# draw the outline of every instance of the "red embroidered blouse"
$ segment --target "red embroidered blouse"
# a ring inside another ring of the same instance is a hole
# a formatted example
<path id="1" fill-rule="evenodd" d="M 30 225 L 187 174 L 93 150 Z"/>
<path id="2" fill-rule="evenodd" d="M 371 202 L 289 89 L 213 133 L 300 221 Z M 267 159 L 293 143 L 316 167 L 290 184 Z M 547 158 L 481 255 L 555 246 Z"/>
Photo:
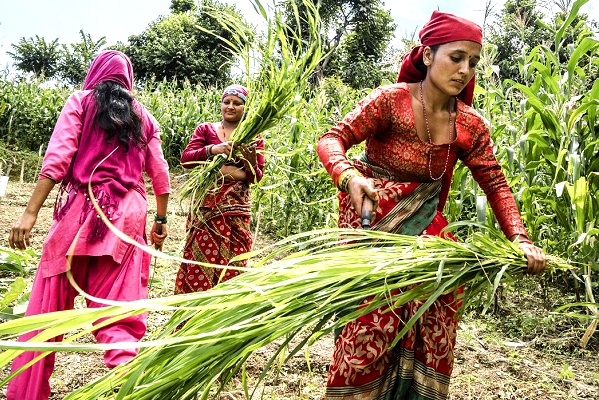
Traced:
<path id="1" fill-rule="evenodd" d="M 374 89 L 368 96 L 359 102 L 356 108 L 321 137 L 318 143 L 317 151 L 326 169 L 336 184 L 340 174 L 346 169 L 351 167 L 351 162 L 347 159 L 346 152 L 352 146 L 365 141 L 365 151 L 369 162 L 387 170 L 399 182 L 427 182 L 431 180 L 429 173 L 429 155 L 431 151 L 431 175 L 437 177 L 443 172 L 447 155 L 448 144 L 435 145 L 422 141 L 417 134 L 408 85 L 404 82 Z M 517 234 L 528 236 L 524 227 L 517 207 L 510 189 L 493 152 L 493 146 L 489 131 L 483 118 L 472 108 L 458 100 L 455 126 L 457 138 L 451 144 L 447 169 L 453 168 L 459 158 L 471 171 L 475 179 L 486 195 L 501 227 L 507 237 Z"/>

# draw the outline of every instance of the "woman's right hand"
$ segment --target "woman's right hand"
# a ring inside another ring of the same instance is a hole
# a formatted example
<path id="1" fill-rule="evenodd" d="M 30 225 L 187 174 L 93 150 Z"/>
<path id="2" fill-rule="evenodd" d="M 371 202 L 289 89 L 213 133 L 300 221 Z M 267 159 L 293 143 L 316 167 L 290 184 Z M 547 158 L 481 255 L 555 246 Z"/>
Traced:
<path id="1" fill-rule="evenodd" d="M 228 157 L 231 153 L 233 148 L 233 142 L 231 141 L 226 141 L 228 142 L 223 142 L 212 146 L 210 150 L 213 155 L 222 154 L 226 154 Z"/>
<path id="2" fill-rule="evenodd" d="M 30 246 L 30 234 L 33 227 L 37 219 L 37 214 L 33 214 L 25 212 L 15 223 L 11 229 L 9 236 L 9 244 L 11 248 L 23 250 Z"/>
<path id="3" fill-rule="evenodd" d="M 348 193 L 350 196 L 352 206 L 354 207 L 358 215 L 361 215 L 362 209 L 362 205 L 364 200 L 364 196 L 369 197 L 374 203 L 375 210 L 378 202 L 378 195 L 376 190 L 372 186 L 370 182 L 366 177 L 356 176 L 351 179 L 348 184 Z"/>

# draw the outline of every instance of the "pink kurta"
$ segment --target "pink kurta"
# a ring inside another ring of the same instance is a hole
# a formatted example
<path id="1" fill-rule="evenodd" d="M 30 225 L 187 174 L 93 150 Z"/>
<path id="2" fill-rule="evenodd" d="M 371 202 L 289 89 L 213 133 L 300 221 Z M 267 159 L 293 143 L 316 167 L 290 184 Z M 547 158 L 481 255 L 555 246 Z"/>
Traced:
<path id="1" fill-rule="evenodd" d="M 98 216 L 95 211 L 90 212 L 82 222 L 81 220 L 84 203 L 89 201 L 87 187 L 68 193 L 68 197 L 74 197 L 73 202 L 64 216 L 52 226 L 45 242 L 40 267 L 45 278 L 65 272 L 68 268 L 65 257 L 71 246 L 73 255 L 83 255 L 96 256 L 109 255 L 119 264 L 129 246 L 109 230 L 101 241 L 91 242 L 82 239 L 88 237 L 91 221 Z M 70 96 L 56 125 L 55 131 L 61 134 L 52 136 L 43 162 L 40 178 L 47 177 L 60 183 L 66 174 L 73 156 L 77 150 L 78 139 L 81 132 L 82 98 L 91 94 L 91 91 L 79 91 Z M 104 211 L 116 228 L 131 237 L 139 236 L 145 238 L 147 203 L 143 177 L 140 176 L 138 185 L 126 194 L 117 209 Z M 145 171 L 152 180 L 153 192 L 158 195 L 170 192 L 168 166 L 163 156 L 157 121 L 148 113 L 144 126 L 144 132 L 154 132 L 147 146 L 145 161 Z M 78 232 L 81 239 L 73 244 L 73 240 Z"/>

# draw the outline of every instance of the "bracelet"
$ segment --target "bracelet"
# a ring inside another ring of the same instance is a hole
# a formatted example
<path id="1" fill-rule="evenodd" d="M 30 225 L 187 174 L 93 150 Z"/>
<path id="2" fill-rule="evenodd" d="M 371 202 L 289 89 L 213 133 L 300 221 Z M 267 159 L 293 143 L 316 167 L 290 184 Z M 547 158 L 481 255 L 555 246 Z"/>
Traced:
<path id="1" fill-rule="evenodd" d="M 159 222 L 163 224 L 166 224 L 167 222 L 167 217 L 166 215 L 162 216 L 160 216 L 156 213 L 154 217 L 154 222 Z"/>
<path id="2" fill-rule="evenodd" d="M 348 192 L 348 185 L 349 183 L 353 178 L 358 176 L 363 177 L 363 176 L 359 171 L 354 168 L 351 168 L 344 170 L 340 175 L 338 179 L 337 186 L 340 191 L 344 192 Z"/>
<path id="3" fill-rule="evenodd" d="M 206 155 L 206 159 L 209 159 L 213 157 L 215 155 L 211 153 L 211 150 L 214 145 L 212 144 L 210 144 L 205 147 Z"/>

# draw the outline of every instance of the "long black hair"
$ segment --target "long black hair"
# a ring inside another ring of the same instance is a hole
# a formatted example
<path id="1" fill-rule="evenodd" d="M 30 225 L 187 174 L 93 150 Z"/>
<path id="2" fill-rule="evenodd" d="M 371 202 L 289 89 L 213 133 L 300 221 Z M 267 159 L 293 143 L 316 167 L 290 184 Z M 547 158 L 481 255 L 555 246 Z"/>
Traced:
<path id="1" fill-rule="evenodd" d="M 125 151 L 128 151 L 131 144 L 136 146 L 147 144 L 142 133 L 142 122 L 140 117 L 135 110 L 133 106 L 133 96 L 127 89 L 117 82 L 111 81 L 104 81 L 95 86 L 94 91 L 97 107 L 97 111 L 95 117 L 95 121 L 106 133 L 105 140 L 109 141 L 116 137 L 120 145 L 124 147 Z"/>

